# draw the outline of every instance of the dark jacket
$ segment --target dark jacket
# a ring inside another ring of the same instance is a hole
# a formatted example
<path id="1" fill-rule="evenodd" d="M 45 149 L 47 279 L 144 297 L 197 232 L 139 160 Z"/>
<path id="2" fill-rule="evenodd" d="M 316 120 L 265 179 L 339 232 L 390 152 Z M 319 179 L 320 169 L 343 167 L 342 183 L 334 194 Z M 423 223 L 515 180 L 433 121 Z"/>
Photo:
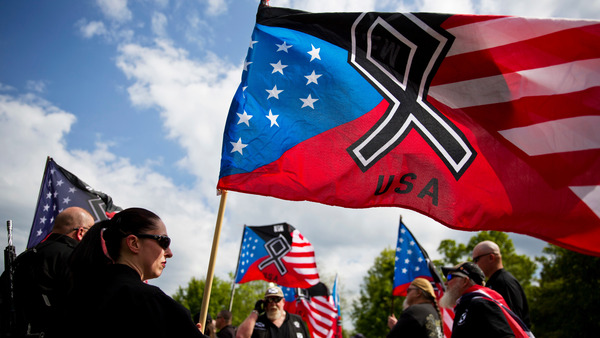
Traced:
<path id="1" fill-rule="evenodd" d="M 128 266 L 120 264 L 111 264 L 102 271 L 88 278 L 88 283 L 84 285 L 75 285 L 70 296 L 69 311 L 65 318 L 77 318 L 76 322 L 71 320 L 72 325 L 65 325 L 66 330 L 65 337 L 79 337 L 83 336 L 95 338 L 118 337 L 142 337 L 146 338 L 157 337 L 205 337 L 194 324 L 190 313 L 187 309 L 167 295 L 157 287 L 144 283 L 137 272 Z"/>

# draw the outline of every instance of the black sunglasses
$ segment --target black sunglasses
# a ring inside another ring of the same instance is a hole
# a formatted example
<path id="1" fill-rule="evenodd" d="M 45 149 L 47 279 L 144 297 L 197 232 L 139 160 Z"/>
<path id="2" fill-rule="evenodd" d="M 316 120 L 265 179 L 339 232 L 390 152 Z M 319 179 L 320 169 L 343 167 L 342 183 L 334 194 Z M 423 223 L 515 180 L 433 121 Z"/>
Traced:
<path id="1" fill-rule="evenodd" d="M 165 250 L 169 248 L 171 241 L 171 239 L 167 236 L 158 235 L 146 234 L 134 234 L 136 237 L 141 238 L 147 238 L 156 240 L 158 242 L 159 246 Z"/>
<path id="2" fill-rule="evenodd" d="M 491 254 L 497 254 L 494 252 L 491 252 L 477 256 L 472 259 L 473 262 L 476 263 L 483 257 Z"/>
<path id="3" fill-rule="evenodd" d="M 284 297 L 268 297 L 264 300 L 268 303 L 276 303 L 280 302 L 283 298 Z"/>

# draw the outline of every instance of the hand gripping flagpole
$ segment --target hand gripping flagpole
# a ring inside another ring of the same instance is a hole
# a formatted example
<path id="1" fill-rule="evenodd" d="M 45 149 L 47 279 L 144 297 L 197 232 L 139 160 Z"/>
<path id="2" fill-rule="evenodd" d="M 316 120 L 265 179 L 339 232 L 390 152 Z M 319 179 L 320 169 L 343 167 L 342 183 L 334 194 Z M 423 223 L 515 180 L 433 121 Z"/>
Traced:
<path id="1" fill-rule="evenodd" d="M 206 328 L 205 324 L 206 324 L 207 313 L 210 297 L 212 285 L 214 274 L 214 269 L 220 236 L 222 223 L 225 207 L 227 194 L 227 190 L 221 190 L 221 196 L 219 208 L 213 240 L 210 259 L 206 279 L 204 293 L 203 293 L 201 309 L 199 321 L 202 325 L 202 329 L 204 332 Z"/>

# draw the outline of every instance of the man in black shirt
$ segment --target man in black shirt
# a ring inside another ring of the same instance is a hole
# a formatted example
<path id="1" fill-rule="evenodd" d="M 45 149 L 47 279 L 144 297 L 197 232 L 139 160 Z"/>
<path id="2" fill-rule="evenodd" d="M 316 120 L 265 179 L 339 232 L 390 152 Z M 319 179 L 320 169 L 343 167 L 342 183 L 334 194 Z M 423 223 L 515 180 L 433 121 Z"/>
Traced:
<path id="1" fill-rule="evenodd" d="M 232 315 L 230 311 L 226 310 L 222 310 L 217 314 L 216 321 L 216 327 L 219 331 L 217 333 L 217 338 L 235 338 L 235 327 L 232 326 Z"/>
<path id="2" fill-rule="evenodd" d="M 516 278 L 509 272 L 503 268 L 502 258 L 499 246 L 495 243 L 491 241 L 483 241 L 476 245 L 472 254 L 473 260 L 482 270 L 488 280 L 485 286 L 501 294 L 511 310 L 529 327 L 531 327 L 528 303 L 522 287 Z"/>
<path id="3" fill-rule="evenodd" d="M 310 338 L 306 325 L 300 316 L 284 311 L 285 300 L 282 290 L 276 286 L 270 286 L 265 293 L 264 300 L 257 301 L 255 308 L 251 313 L 239 326 L 236 334 L 236 338 Z M 264 310 L 265 312 L 260 314 Z"/>
<path id="4" fill-rule="evenodd" d="M 77 207 L 70 207 L 58 214 L 50 234 L 41 243 L 19 255 L 15 261 L 15 303 L 19 328 L 22 333 L 45 333 L 48 337 L 52 325 L 57 322 L 57 317 L 70 285 L 69 278 L 68 260 L 75 247 L 82 239 L 87 230 L 94 225 L 94 218 L 84 209 Z"/>

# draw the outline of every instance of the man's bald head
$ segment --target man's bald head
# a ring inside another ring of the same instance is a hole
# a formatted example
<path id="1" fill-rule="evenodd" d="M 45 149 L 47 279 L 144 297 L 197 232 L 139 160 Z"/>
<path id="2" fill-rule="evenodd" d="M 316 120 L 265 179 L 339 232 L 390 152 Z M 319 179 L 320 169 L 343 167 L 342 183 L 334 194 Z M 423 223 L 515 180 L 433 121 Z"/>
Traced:
<path id="1" fill-rule="evenodd" d="M 479 266 L 484 273 L 487 278 L 489 278 L 495 272 L 503 267 L 502 259 L 499 246 L 493 241 L 486 240 L 479 243 L 474 247 L 472 254 L 473 261 Z"/>
<path id="2" fill-rule="evenodd" d="M 52 231 L 54 233 L 63 234 L 80 241 L 87 230 L 94 225 L 94 219 L 89 212 L 82 208 L 78 207 L 69 207 L 57 215 Z"/>

